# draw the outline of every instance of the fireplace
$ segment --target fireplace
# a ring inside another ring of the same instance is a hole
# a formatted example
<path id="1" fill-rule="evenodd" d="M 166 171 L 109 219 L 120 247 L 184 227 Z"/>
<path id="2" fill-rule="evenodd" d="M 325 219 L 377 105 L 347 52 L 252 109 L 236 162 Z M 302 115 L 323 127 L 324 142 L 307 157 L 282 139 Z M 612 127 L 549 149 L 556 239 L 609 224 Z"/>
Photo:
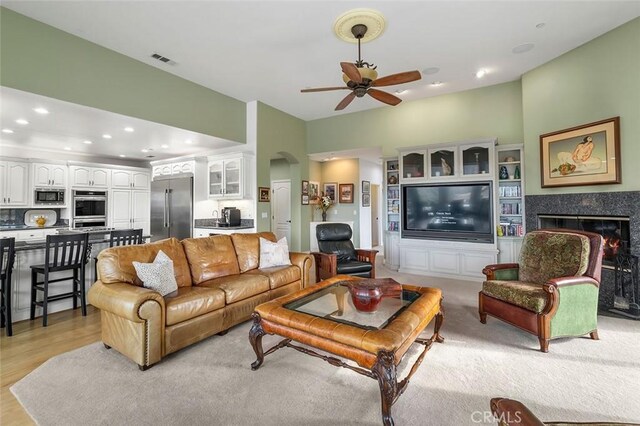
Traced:
<path id="1" fill-rule="evenodd" d="M 611 269 L 615 268 L 616 258 L 619 253 L 627 253 L 631 250 L 630 227 L 629 217 L 607 216 L 592 216 L 556 215 L 538 214 L 538 229 L 557 228 L 573 229 L 593 232 L 602 235 L 604 239 L 603 267 Z"/>

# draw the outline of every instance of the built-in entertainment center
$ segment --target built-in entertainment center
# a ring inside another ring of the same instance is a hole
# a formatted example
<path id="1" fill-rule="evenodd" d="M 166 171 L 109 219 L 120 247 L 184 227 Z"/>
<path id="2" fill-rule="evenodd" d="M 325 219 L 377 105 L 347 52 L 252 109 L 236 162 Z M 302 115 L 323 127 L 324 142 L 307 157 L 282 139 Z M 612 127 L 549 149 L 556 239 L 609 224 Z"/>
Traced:
<path id="1" fill-rule="evenodd" d="M 483 278 L 482 270 L 486 265 L 498 262 L 499 246 L 506 246 L 508 252 L 515 251 L 524 231 L 520 214 L 523 210 L 522 191 L 521 146 L 509 144 L 507 152 L 496 144 L 496 139 L 477 140 L 399 149 L 398 157 L 386 158 L 385 165 L 387 212 L 385 238 L 385 265 L 402 272 L 445 277 Z M 498 167 L 507 169 L 507 174 L 501 173 Z"/>

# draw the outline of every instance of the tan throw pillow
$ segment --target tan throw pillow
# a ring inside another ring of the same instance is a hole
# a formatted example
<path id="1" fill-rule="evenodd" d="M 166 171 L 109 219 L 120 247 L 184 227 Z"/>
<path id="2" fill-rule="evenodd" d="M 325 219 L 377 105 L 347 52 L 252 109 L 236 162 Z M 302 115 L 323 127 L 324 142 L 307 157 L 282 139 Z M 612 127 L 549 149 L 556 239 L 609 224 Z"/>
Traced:
<path id="1" fill-rule="evenodd" d="M 275 243 L 264 238 L 260 237 L 260 257 L 259 268 L 261 269 L 278 266 L 291 265 L 286 237 L 284 237 Z"/>
<path id="2" fill-rule="evenodd" d="M 173 262 L 164 252 L 160 250 L 152 263 L 142 263 L 134 261 L 132 262 L 138 277 L 143 283 L 144 287 L 154 290 L 164 296 L 177 290 L 178 286 L 174 274 Z"/>

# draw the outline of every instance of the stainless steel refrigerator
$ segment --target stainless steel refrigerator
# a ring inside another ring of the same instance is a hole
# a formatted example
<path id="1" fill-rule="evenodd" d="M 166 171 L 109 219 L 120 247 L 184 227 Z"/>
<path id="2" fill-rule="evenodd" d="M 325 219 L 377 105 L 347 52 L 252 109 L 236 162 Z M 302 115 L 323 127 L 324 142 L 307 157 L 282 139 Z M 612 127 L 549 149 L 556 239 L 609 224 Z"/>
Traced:
<path id="1" fill-rule="evenodd" d="M 151 241 L 155 241 L 167 238 L 174 237 L 178 239 L 190 238 L 192 234 L 193 190 L 193 176 L 183 177 L 168 176 L 156 178 L 151 184 Z"/>

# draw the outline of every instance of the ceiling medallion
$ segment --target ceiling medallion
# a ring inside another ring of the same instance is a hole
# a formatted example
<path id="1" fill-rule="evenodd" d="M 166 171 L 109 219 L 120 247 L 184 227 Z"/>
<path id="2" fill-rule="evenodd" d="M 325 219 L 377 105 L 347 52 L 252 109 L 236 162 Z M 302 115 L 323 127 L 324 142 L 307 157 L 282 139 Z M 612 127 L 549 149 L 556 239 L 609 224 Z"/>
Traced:
<path id="1" fill-rule="evenodd" d="M 343 41 L 351 43 L 365 43 L 373 40 L 380 36 L 384 31 L 386 24 L 384 17 L 380 12 L 372 9 L 361 8 L 348 11 L 338 17 L 334 24 L 334 33 Z M 353 37 L 352 28 L 357 25 L 362 25 L 366 27 L 366 32 L 361 39 Z"/>

